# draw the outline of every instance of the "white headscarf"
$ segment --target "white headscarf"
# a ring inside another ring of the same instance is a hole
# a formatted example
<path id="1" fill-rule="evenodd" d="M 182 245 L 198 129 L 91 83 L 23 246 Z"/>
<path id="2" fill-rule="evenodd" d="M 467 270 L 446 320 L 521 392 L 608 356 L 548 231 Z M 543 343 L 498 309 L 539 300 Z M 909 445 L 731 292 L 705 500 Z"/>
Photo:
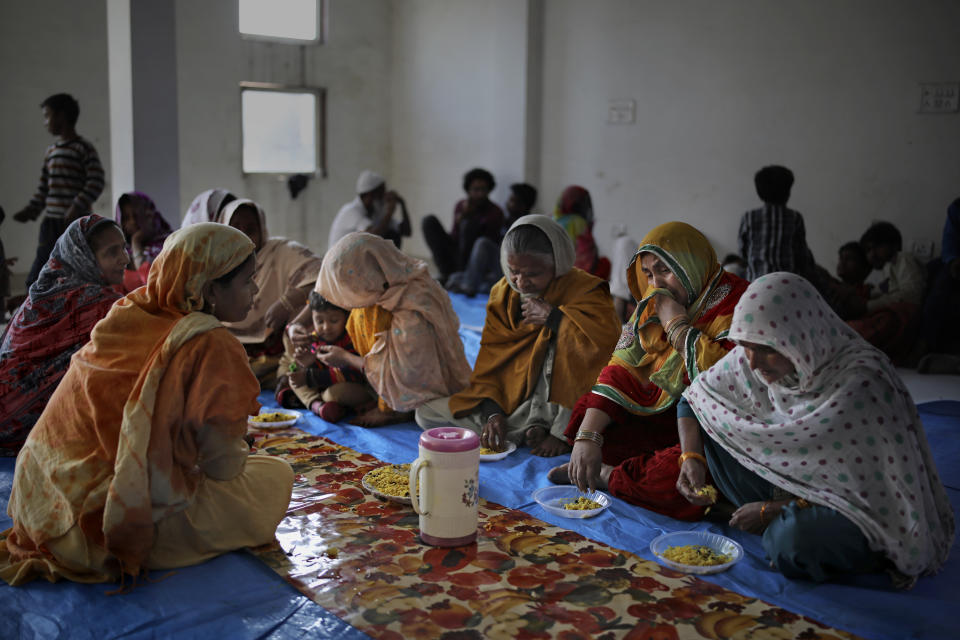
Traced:
<path id="1" fill-rule="evenodd" d="M 532 226 L 537 228 L 545 234 L 552 248 L 555 273 L 555 278 L 566 274 L 573 268 L 575 257 L 575 251 L 572 241 L 564 228 L 552 219 L 540 214 L 530 214 L 521 217 L 513 223 L 505 236 L 501 246 L 500 262 L 504 274 L 509 274 L 509 267 L 507 263 L 507 237 L 521 226 Z M 512 279 L 508 277 L 507 282 L 512 289 L 518 290 L 514 284 Z"/>
<path id="2" fill-rule="evenodd" d="M 915 576 L 935 572 L 946 560 L 954 536 L 954 522 L 950 504 L 936 470 L 916 407 L 887 357 L 866 342 L 837 316 L 804 278 L 790 273 L 772 273 L 755 280 L 737 303 L 729 336 L 731 340 L 770 346 L 792 362 L 796 372 L 769 386 L 749 365 L 743 347 L 737 347 L 694 381 L 685 394 L 705 431 L 746 468 L 792 494 L 835 509 L 858 526 L 874 550 L 883 552 L 904 575 Z"/>

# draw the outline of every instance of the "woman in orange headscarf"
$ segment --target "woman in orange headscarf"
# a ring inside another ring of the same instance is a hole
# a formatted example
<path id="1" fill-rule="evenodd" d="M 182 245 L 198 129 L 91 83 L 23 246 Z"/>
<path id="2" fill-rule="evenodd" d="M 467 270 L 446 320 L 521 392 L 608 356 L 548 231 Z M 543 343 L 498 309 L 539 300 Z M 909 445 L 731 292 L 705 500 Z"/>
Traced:
<path id="1" fill-rule="evenodd" d="M 91 341 L 74 356 L 70 367 L 24 445 L 17 462 L 8 511 L 15 523 L 0 546 L 0 577 L 15 586 L 40 575 L 53 582 L 62 577 L 81 582 L 104 582 L 152 568 L 173 568 L 194 564 L 229 550 L 270 542 L 289 501 L 294 476 L 287 462 L 265 456 L 250 456 L 245 440 L 247 415 L 257 411 L 259 386 L 248 366 L 244 348 L 220 322 L 243 320 L 253 301 L 254 245 L 243 233 L 220 224 L 201 223 L 173 233 L 151 269 L 147 285 L 121 299 L 92 331 Z"/>
<path id="2" fill-rule="evenodd" d="M 555 482 L 571 482 L 581 488 L 608 488 L 615 496 L 655 511 L 683 519 L 699 518 L 704 507 L 691 504 L 676 491 L 679 452 L 676 405 L 683 391 L 695 377 L 725 355 L 734 345 L 726 339 L 734 307 L 749 283 L 723 270 L 709 241 L 696 228 L 678 221 L 657 226 L 646 235 L 628 269 L 627 280 L 638 305 L 607 366 L 603 369 L 591 391 L 579 398 L 565 435 L 574 444 L 570 463 L 551 470 L 549 478 Z"/>

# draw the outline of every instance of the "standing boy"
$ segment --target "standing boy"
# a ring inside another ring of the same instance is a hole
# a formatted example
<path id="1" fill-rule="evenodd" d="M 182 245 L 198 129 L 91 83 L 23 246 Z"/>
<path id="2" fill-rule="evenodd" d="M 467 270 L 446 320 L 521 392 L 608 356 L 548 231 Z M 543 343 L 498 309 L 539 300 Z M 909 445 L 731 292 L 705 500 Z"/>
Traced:
<path id="1" fill-rule="evenodd" d="M 768 273 L 779 271 L 791 272 L 812 280 L 814 263 L 812 254 L 806 243 L 804 221 L 800 213 L 787 207 L 795 175 L 787 167 L 773 165 L 765 167 L 756 173 L 754 180 L 757 193 L 764 203 L 763 207 L 746 212 L 741 219 L 739 230 L 739 253 L 746 262 L 746 279 L 753 280 Z"/>
<path id="2" fill-rule="evenodd" d="M 45 126 L 50 134 L 57 137 L 56 142 L 47 149 L 37 192 L 26 207 L 13 216 L 19 223 L 34 220 L 42 214 L 37 252 L 27 280 L 28 288 L 37 278 L 58 239 L 72 221 L 91 212 L 91 206 L 104 189 L 104 172 L 95 148 L 74 130 L 79 114 L 79 105 L 71 95 L 62 93 L 50 96 L 41 103 Z"/>

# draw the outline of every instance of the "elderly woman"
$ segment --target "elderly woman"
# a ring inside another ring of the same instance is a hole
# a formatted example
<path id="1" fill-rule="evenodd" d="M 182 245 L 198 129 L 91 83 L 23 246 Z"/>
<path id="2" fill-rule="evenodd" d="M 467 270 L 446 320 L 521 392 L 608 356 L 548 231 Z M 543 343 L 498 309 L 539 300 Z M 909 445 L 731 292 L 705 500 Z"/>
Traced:
<path id="1" fill-rule="evenodd" d="M 493 287 L 487 307 L 487 315 L 476 365 L 468 389 L 449 398 L 436 399 L 417 410 L 416 421 L 424 428 L 453 423 L 479 432 L 483 446 L 501 450 L 509 441 L 527 444 L 537 456 L 555 456 L 570 450 L 562 435 L 576 399 L 585 392 L 616 344 L 619 326 L 606 282 L 573 267 L 574 249 L 562 226 L 540 214 L 518 218 L 507 233 L 501 247 L 501 262 L 505 276 Z"/>
<path id="2" fill-rule="evenodd" d="M 58 240 L 37 281 L 30 286 L 28 298 L 15 314 L 4 333 L 0 347 L 0 455 L 15 456 L 67 370 L 71 356 L 87 342 L 94 325 L 103 318 L 120 295 L 116 285 L 121 284 L 128 259 L 121 230 L 114 222 L 96 215 L 89 215 L 73 222 Z"/>
<path id="3" fill-rule="evenodd" d="M 257 256 L 254 278 L 257 290 L 252 308 L 244 320 L 225 324 L 247 349 L 251 367 L 264 388 L 273 388 L 276 383 L 279 362 L 284 352 L 282 338 L 284 326 L 305 306 L 311 289 L 316 281 L 322 260 L 309 249 L 293 240 L 269 237 L 264 211 L 254 202 L 247 199 L 237 199 L 230 202 L 220 213 L 219 222 L 241 230 L 255 243 Z"/>
<path id="4" fill-rule="evenodd" d="M 407 257 L 391 241 L 365 232 L 353 232 L 343 237 L 326 253 L 315 290 L 333 305 L 352 310 L 347 323 L 347 331 L 358 353 L 354 354 L 339 346 L 323 345 L 317 358 L 328 367 L 348 367 L 362 371 L 379 398 L 376 405 L 364 410 L 354 421 L 361 426 L 376 426 L 409 419 L 412 410 L 431 399 L 449 395 L 467 386 L 471 372 L 458 333 L 459 321 L 444 290 L 429 274 L 425 262 Z M 291 337 L 295 342 L 303 338 L 294 324 Z"/>
<path id="5" fill-rule="evenodd" d="M 692 504 L 708 502 L 696 490 L 704 485 L 707 468 L 719 491 L 737 506 L 729 525 L 760 534 L 771 563 L 787 576 L 823 581 L 840 575 L 890 569 L 897 586 L 910 586 L 918 576 L 935 572 L 946 560 L 955 532 L 950 504 L 935 468 L 915 405 L 888 359 L 836 316 L 809 282 L 798 276 L 781 272 L 769 274 L 753 282 L 736 307 L 729 337 L 740 345 L 696 380 L 684 395 L 690 406 L 681 407 L 679 426 L 683 453 L 678 489 Z"/>
<path id="6" fill-rule="evenodd" d="M 125 290 L 130 291 L 146 283 L 150 266 L 162 249 L 164 241 L 171 232 L 171 228 L 154 203 L 146 194 L 134 191 L 123 194 L 118 201 L 115 214 L 116 221 L 123 231 L 131 257 L 132 269 L 127 270 L 124 280 Z"/>
<path id="7" fill-rule="evenodd" d="M 578 400 L 565 435 L 574 443 L 569 464 L 551 470 L 549 478 L 555 482 L 576 484 L 581 490 L 600 487 L 631 503 L 677 518 L 694 519 L 702 515 L 703 507 L 689 504 L 676 490 L 679 451 L 676 423 L 676 403 L 689 383 L 734 347 L 726 338 L 734 306 L 748 283 L 722 269 L 710 242 L 696 228 L 678 221 L 657 226 L 644 237 L 627 274 L 630 290 L 639 303 L 607 367 L 603 369 L 591 391 Z"/>
<path id="8" fill-rule="evenodd" d="M 0 547 L 0 577 L 15 586 L 40 575 L 54 582 L 61 577 L 83 582 L 103 582 L 155 568 L 175 568 L 197 563 L 226 551 L 269 542 L 288 505 L 294 475 L 287 462 L 265 456 L 250 456 L 245 440 L 247 415 L 257 411 L 258 384 L 248 367 L 243 347 L 220 322 L 242 320 L 254 300 L 254 244 L 241 233 L 223 225 L 203 223 L 175 232 L 154 264 L 147 285 L 118 302 L 92 332 L 91 342 L 79 351 L 18 456 L 8 511 L 15 523 Z"/>

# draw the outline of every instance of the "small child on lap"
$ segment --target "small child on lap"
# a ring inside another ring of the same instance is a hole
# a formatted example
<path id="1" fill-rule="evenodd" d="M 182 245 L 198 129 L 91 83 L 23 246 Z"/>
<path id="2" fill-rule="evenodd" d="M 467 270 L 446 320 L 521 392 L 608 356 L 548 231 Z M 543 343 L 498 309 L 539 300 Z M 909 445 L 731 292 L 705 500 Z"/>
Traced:
<path id="1" fill-rule="evenodd" d="M 338 346 L 353 354 L 357 353 L 345 328 L 349 312 L 333 304 L 314 291 L 310 293 L 309 303 L 314 329 L 306 339 L 294 342 L 286 333 L 283 338 L 285 351 L 280 361 L 276 391 L 277 403 L 286 408 L 306 407 L 328 422 L 337 422 L 343 415 L 346 408 L 370 403 L 376 396 L 366 381 L 362 371 L 347 367 L 329 367 L 318 359 L 324 346 Z"/>

